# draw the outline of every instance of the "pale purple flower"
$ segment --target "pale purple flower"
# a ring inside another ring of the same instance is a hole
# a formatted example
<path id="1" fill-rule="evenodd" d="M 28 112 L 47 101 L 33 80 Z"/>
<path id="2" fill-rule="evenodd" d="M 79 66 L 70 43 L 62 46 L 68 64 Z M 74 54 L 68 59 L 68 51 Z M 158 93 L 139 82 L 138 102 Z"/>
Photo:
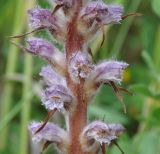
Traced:
<path id="1" fill-rule="evenodd" d="M 29 22 L 32 28 L 36 28 L 34 29 L 41 27 L 46 27 L 46 28 L 50 27 L 55 24 L 56 19 L 53 15 L 52 17 L 52 12 L 47 9 L 36 8 L 28 10 L 28 12 L 30 16 Z"/>
<path id="2" fill-rule="evenodd" d="M 123 77 L 123 73 L 124 69 L 126 69 L 128 66 L 128 64 L 124 62 L 121 62 L 113 60 L 107 60 L 109 61 L 104 61 L 97 65 L 93 71 L 91 73 L 89 77 L 89 80 L 93 80 L 97 83 L 109 83 L 107 82 L 112 81 L 120 83 L 122 81 Z"/>
<path id="3" fill-rule="evenodd" d="M 49 66 L 43 66 L 41 70 L 40 75 L 41 77 L 42 75 L 43 79 L 48 86 L 52 85 L 56 85 L 58 83 L 64 86 L 66 86 L 66 83 L 65 78 L 58 74 L 54 69 L 53 67 L 52 69 L 52 67 L 48 65 Z"/>
<path id="4" fill-rule="evenodd" d="M 83 135 L 81 136 L 86 136 L 88 138 L 92 138 L 94 139 L 101 144 L 104 143 L 105 143 L 109 144 L 112 139 L 116 139 L 117 138 L 114 134 L 114 136 L 110 136 L 112 135 L 110 134 L 108 125 L 100 121 L 95 121 L 89 124 L 89 125 L 85 127 L 82 133 Z"/>
<path id="5" fill-rule="evenodd" d="M 29 22 L 32 28 L 37 29 L 42 27 L 48 29 L 51 34 L 54 35 L 55 38 L 61 41 L 65 41 L 65 37 L 67 32 L 67 20 L 63 15 L 62 13 L 56 14 L 53 15 L 51 11 L 47 9 L 35 8 L 36 9 L 32 9 L 27 12 L 31 15 L 30 16 Z"/>
<path id="6" fill-rule="evenodd" d="M 54 53 L 55 51 L 55 47 L 52 45 L 53 44 L 43 39 L 39 38 L 29 38 L 27 41 L 27 42 L 29 46 L 29 51 L 33 54 L 37 55 L 45 59 L 49 59 Z"/>
<path id="7" fill-rule="evenodd" d="M 96 22 L 103 25 L 114 23 L 119 23 L 121 21 L 121 17 L 123 12 L 123 7 L 120 5 L 107 5 L 101 1 L 96 1 L 92 2 L 89 2 L 81 11 L 81 18 L 90 26 L 94 23 L 92 22 Z"/>
<path id="8" fill-rule="evenodd" d="M 28 49 L 26 51 L 35 55 L 39 56 L 45 60 L 46 60 L 51 64 L 55 65 L 56 68 L 57 66 L 59 70 L 59 67 L 63 68 L 65 65 L 65 59 L 64 54 L 59 51 L 52 43 L 44 39 L 40 38 L 36 38 L 32 37 L 34 38 L 30 38 L 26 41 L 28 45 Z"/>
<path id="9" fill-rule="evenodd" d="M 75 82 L 79 82 L 80 78 L 83 79 L 87 78 L 90 72 L 93 70 L 94 66 L 92 63 L 91 59 L 87 53 L 85 52 L 79 52 L 81 51 L 77 52 L 71 57 L 69 67 L 69 72 L 72 78 Z"/>
<path id="10" fill-rule="evenodd" d="M 63 129 L 56 125 L 51 123 L 47 123 L 45 127 L 38 133 L 35 133 L 37 130 L 38 129 L 41 127 L 42 123 L 40 122 L 31 122 L 28 127 L 30 132 L 31 132 L 32 136 L 32 138 L 33 142 L 37 143 L 42 142 L 46 142 L 48 141 L 52 143 L 52 142 L 57 145 L 58 150 L 61 150 L 62 152 L 66 152 L 70 141 L 68 133 Z"/>
<path id="11" fill-rule="evenodd" d="M 50 87 L 45 90 L 44 91 L 42 94 L 42 103 L 46 108 L 48 110 L 52 110 L 56 109 L 58 110 L 67 111 L 67 112 L 71 110 L 71 108 L 72 110 L 74 105 L 73 97 L 69 89 L 65 87 L 62 85 L 54 85 Z"/>
<path id="12" fill-rule="evenodd" d="M 110 85 L 111 80 L 112 82 L 121 83 L 121 82 L 123 78 L 123 73 L 124 69 L 128 66 L 128 64 L 124 62 L 121 62 L 113 60 L 107 60 L 109 61 L 104 61 L 99 64 L 96 65 L 93 71 L 89 74 L 88 78 L 87 78 L 85 83 L 86 95 L 89 101 L 94 97 L 96 93 L 100 86 L 104 83 L 106 83 Z"/>
<path id="13" fill-rule="evenodd" d="M 45 127 L 39 133 L 35 134 L 36 130 L 43 124 L 40 122 L 32 122 L 31 124 L 30 122 L 29 129 L 33 136 L 33 141 L 37 143 L 38 142 L 43 141 L 41 140 L 51 141 L 55 142 L 60 143 L 62 139 L 66 136 L 67 136 L 67 133 L 62 129 L 58 126 L 54 124 L 50 123 L 47 123 Z"/>
<path id="14" fill-rule="evenodd" d="M 94 37 L 98 30 L 102 30 L 104 25 L 112 24 L 113 23 L 115 24 L 120 23 L 121 19 L 122 20 L 123 7 L 120 5 L 108 5 L 106 4 L 102 1 L 92 1 L 90 2 L 89 2 L 84 6 L 80 12 L 80 15 L 78 21 L 78 29 L 81 34 L 82 36 L 83 34 L 84 39 L 89 42 Z"/>
<path id="15" fill-rule="evenodd" d="M 98 142 L 100 146 L 101 145 L 104 143 L 108 145 L 112 142 L 110 141 L 116 140 L 119 136 L 117 135 L 117 131 L 118 133 L 121 129 L 121 134 L 124 130 L 124 127 L 122 125 L 118 124 L 106 124 L 103 122 L 99 121 L 95 121 L 89 124 L 84 128 L 82 133 L 80 139 L 81 144 L 85 152 L 91 152 L 94 148 L 94 151 L 96 146 L 98 148 L 97 144 Z"/>

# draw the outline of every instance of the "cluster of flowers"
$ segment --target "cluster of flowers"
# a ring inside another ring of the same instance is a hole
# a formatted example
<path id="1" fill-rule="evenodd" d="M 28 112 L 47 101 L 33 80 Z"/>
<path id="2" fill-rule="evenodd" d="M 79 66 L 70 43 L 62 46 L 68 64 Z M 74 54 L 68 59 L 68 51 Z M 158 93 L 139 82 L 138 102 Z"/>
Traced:
<path id="1" fill-rule="evenodd" d="M 29 38 L 27 41 L 28 47 L 24 48 L 25 51 L 38 56 L 47 61 L 49 65 L 42 68 L 40 75 L 44 80 L 47 87 L 43 90 L 41 99 L 42 103 L 48 111 L 48 116 L 44 123 L 37 122 L 33 122 L 28 126 L 33 136 L 33 140 L 36 142 L 43 142 L 45 149 L 50 143 L 54 143 L 59 151 L 64 154 L 68 152 L 71 140 L 69 132 L 69 127 L 65 130 L 54 124 L 48 122 L 52 115 L 57 111 L 63 113 L 65 117 L 72 115 L 74 113 L 77 106 L 77 98 L 74 94 L 73 90 L 70 89 L 66 80 L 66 74 L 68 73 L 72 81 L 76 84 L 81 84 L 81 80 L 83 80 L 83 89 L 85 94 L 85 98 L 89 104 L 102 84 L 106 84 L 112 87 L 117 96 L 121 99 L 120 90 L 126 91 L 117 85 L 122 81 L 123 75 L 123 71 L 128 65 L 127 63 L 114 60 L 107 60 L 103 61 L 98 64 L 93 63 L 92 55 L 90 54 L 88 45 L 91 40 L 104 25 L 115 23 L 115 24 L 119 23 L 122 19 L 123 7 L 119 5 L 108 5 L 100 0 L 95 1 L 79 0 L 52 0 L 51 2 L 55 9 L 52 10 L 39 8 L 35 8 L 28 11 L 30 18 L 29 22 L 34 31 L 42 29 L 47 29 L 59 42 L 66 44 L 71 29 L 76 27 L 77 39 L 81 36 L 81 48 L 77 47 L 76 52 L 68 53 L 64 45 L 64 51 L 61 52 L 50 42 L 41 38 Z M 84 153 L 100 154 L 104 152 L 102 146 L 104 144 L 108 146 L 109 144 L 114 142 L 124 131 L 124 127 L 120 124 L 106 124 L 101 121 L 94 121 L 84 127 L 79 137 L 79 142 Z M 76 26 L 71 24 L 71 20 L 76 20 Z M 67 60 L 66 55 L 70 55 Z M 73 46 L 75 46 L 73 41 Z"/>

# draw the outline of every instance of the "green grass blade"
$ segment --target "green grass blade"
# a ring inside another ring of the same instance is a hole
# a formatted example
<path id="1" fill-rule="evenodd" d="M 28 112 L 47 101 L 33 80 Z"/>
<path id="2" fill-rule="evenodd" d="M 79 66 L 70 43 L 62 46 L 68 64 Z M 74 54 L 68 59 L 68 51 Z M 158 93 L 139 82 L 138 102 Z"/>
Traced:
<path id="1" fill-rule="evenodd" d="M 25 11 L 24 1 L 22 0 L 17 0 L 15 1 L 16 5 L 15 12 L 14 20 L 15 18 L 12 28 L 13 26 L 13 30 L 12 35 L 18 34 L 22 33 L 22 32 L 24 28 L 25 14 L 24 9 Z M 10 81 L 6 81 L 4 87 L 4 89 L 2 98 L 1 115 L 1 119 L 3 119 L 9 112 L 12 100 L 12 94 L 14 89 L 13 84 L 14 83 Z M 12 75 L 15 71 L 18 57 L 18 49 L 14 46 L 10 44 L 8 50 L 9 48 L 9 53 L 7 59 L 6 74 L 4 75 L 8 76 Z M 0 133 L 0 137 L 3 142 L 0 142 L 0 149 L 5 149 L 7 143 L 9 127 L 9 123 L 3 130 L 1 134 Z M 15 40 L 15 42 L 18 42 L 18 40 Z"/>

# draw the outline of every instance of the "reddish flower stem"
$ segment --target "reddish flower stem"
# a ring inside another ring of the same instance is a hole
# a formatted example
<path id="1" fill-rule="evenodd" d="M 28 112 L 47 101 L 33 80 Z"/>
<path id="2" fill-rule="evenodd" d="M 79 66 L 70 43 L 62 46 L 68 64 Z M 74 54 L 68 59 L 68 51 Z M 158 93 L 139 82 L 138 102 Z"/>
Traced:
<path id="1" fill-rule="evenodd" d="M 71 140 L 71 142 L 68 154 L 87 154 L 82 151 L 79 139 L 80 134 L 87 123 L 87 104 L 83 87 L 84 87 L 84 80 L 81 79 L 80 83 L 78 84 L 73 81 L 70 76 L 68 72 L 66 77 L 68 86 L 71 89 L 77 101 L 77 105 L 75 110 L 74 113 L 71 114 L 69 118 L 69 128 Z M 66 54 L 67 64 L 69 64 L 70 57 L 76 52 L 82 50 L 83 43 L 83 39 L 81 35 L 78 33 L 77 28 L 77 17 L 79 12 L 78 10 L 80 9 L 76 9 L 76 11 L 69 24 L 68 29 L 68 33 L 66 43 Z M 80 1 L 82 0 L 78 0 L 77 3 Z M 78 3 L 81 4 L 83 2 Z"/>

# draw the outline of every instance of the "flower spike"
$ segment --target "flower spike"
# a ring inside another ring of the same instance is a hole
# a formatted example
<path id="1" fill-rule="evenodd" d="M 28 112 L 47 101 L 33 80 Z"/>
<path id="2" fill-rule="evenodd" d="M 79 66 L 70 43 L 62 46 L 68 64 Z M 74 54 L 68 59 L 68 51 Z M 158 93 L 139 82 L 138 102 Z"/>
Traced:
<path id="1" fill-rule="evenodd" d="M 13 42 L 11 42 L 24 51 L 39 57 L 46 61 L 49 65 L 42 67 L 41 71 L 39 74 L 43 80 L 42 87 L 44 87 L 41 94 L 41 99 L 42 105 L 46 108 L 48 113 L 43 122 L 32 122 L 29 126 L 33 141 L 42 143 L 42 154 L 50 144 L 57 145 L 58 153 L 69 154 L 77 153 L 80 154 L 105 154 L 110 144 L 115 144 L 120 150 L 124 154 L 124 153 L 117 143 L 117 139 L 124 133 L 124 127 L 120 124 L 107 124 L 102 121 L 94 121 L 87 125 L 87 114 L 89 103 L 93 97 L 103 84 L 109 85 L 113 90 L 119 99 L 123 106 L 124 112 L 126 112 L 125 104 L 123 104 L 123 98 L 120 92 L 124 92 L 131 94 L 128 90 L 118 85 L 123 81 L 123 72 L 128 66 L 128 64 L 124 62 L 113 60 L 102 61 L 98 65 L 94 60 L 90 46 L 91 42 L 95 38 L 97 34 L 102 33 L 101 48 L 105 40 L 105 31 L 106 25 L 113 24 L 118 24 L 123 20 L 131 16 L 138 16 L 141 14 L 133 13 L 123 16 L 123 7 L 120 5 L 110 5 L 106 4 L 101 0 L 49 0 L 50 4 L 52 4 L 51 10 L 38 7 L 28 10 L 29 18 L 29 25 L 34 29 L 27 33 L 15 36 L 11 36 L 10 38 L 21 38 L 38 31 L 45 29 L 51 37 L 54 37 L 58 42 L 59 48 L 62 48 L 64 52 L 60 52 L 53 43 L 41 38 L 32 37 L 26 40 L 27 48 Z M 60 111 L 65 118 L 66 127 L 66 131 L 58 126 L 49 122 L 56 111 Z"/>

